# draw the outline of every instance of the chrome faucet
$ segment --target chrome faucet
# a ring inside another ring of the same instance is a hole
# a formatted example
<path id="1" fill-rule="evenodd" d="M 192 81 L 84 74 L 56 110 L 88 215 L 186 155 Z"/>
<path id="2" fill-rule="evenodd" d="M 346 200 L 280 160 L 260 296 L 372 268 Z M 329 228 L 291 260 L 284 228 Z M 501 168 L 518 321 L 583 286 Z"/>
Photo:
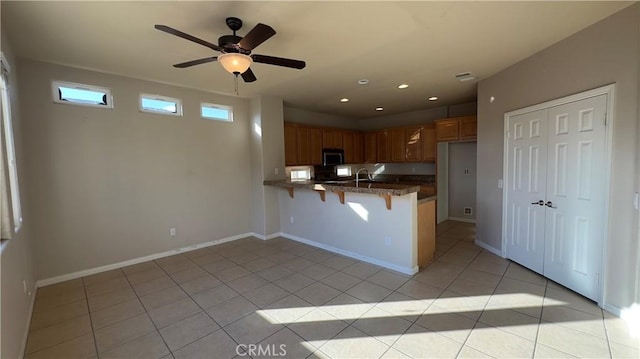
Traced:
<path id="1" fill-rule="evenodd" d="M 360 172 L 365 171 L 367 175 L 367 179 L 370 180 L 372 180 L 372 178 L 369 172 L 366 168 L 361 168 L 357 170 L 355 177 L 356 187 L 358 186 L 359 180 L 359 176 Z"/>

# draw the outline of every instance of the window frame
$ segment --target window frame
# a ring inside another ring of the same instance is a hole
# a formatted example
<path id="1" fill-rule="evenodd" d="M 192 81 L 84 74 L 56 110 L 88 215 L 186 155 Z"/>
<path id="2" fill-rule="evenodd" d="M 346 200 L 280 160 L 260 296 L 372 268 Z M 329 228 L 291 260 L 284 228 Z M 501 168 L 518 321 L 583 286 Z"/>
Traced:
<path id="1" fill-rule="evenodd" d="M 200 102 L 200 115 L 201 119 L 208 120 L 212 120 L 221 122 L 232 123 L 234 122 L 233 115 L 233 108 L 232 106 L 216 104 L 212 103 L 204 102 Z M 217 117 L 210 117 L 204 116 L 202 112 L 204 108 L 213 108 L 223 110 L 227 110 L 229 117 L 225 119 Z"/>
<path id="2" fill-rule="evenodd" d="M 54 80 L 52 82 L 52 95 L 54 103 L 61 104 L 78 106 L 107 109 L 113 109 L 114 107 L 112 94 L 109 88 L 93 85 L 70 82 L 66 81 Z M 66 101 L 61 98 L 61 93 L 59 89 L 61 87 L 71 88 L 75 89 L 98 92 L 104 93 L 106 98 L 106 104 L 104 105 L 71 101 Z"/>
<path id="3" fill-rule="evenodd" d="M 161 95 L 145 93 L 140 93 L 139 98 L 139 109 L 141 112 L 155 114 L 163 115 L 176 116 L 180 117 L 183 116 L 183 108 L 181 99 Z M 176 113 L 172 112 L 164 111 L 159 110 L 147 109 L 143 107 L 143 98 L 153 100 L 157 100 L 169 102 L 174 102 L 176 105 Z"/>
<path id="4" fill-rule="evenodd" d="M 20 193 L 15 145 L 15 138 L 13 130 L 13 119 L 11 115 L 11 99 L 9 93 L 9 80 L 10 68 L 4 54 L 0 54 L 1 69 L 0 74 L 0 105 L 1 111 L 0 115 L 4 132 L 4 145 L 6 153 L 8 176 L 9 193 L 11 198 L 10 204 L 12 213 L 11 218 L 13 222 L 13 233 L 18 233 L 22 226 L 23 220 L 22 206 Z"/>

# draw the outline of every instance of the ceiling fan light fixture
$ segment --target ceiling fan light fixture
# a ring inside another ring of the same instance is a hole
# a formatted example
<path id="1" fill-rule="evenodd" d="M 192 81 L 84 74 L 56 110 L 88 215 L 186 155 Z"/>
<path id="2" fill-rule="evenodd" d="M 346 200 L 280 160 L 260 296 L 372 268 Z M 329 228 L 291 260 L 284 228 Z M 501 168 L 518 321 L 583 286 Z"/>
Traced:
<path id="1" fill-rule="evenodd" d="M 222 65 L 224 69 L 230 73 L 238 75 L 243 73 L 247 71 L 251 65 L 253 61 L 250 56 L 239 53 L 226 53 L 218 56 L 217 61 Z"/>

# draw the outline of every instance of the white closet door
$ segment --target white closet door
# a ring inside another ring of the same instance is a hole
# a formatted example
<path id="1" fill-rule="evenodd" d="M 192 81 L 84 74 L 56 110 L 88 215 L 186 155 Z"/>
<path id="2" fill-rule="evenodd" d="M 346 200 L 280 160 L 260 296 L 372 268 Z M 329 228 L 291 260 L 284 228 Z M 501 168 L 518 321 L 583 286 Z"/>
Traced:
<path id="1" fill-rule="evenodd" d="M 539 273 L 543 273 L 545 226 L 545 208 L 544 204 L 546 191 L 547 131 L 548 110 L 543 110 L 510 117 L 509 122 L 508 150 L 508 181 L 505 185 L 508 192 L 507 225 L 506 231 L 507 243 L 507 257 Z"/>
<path id="2" fill-rule="evenodd" d="M 544 275 L 553 280 L 593 300 L 598 300 L 604 231 L 605 185 L 605 126 L 606 94 L 549 109 L 547 172 L 546 219 L 544 265 Z"/>

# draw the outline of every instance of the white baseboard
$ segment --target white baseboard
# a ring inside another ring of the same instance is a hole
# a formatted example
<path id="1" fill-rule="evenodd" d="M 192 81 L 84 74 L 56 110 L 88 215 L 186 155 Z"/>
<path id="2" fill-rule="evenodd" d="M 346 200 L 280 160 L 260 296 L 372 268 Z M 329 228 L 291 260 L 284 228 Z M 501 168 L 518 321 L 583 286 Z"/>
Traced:
<path id="1" fill-rule="evenodd" d="M 289 239 L 339 254 L 386 268 L 398 272 L 405 274 L 412 275 L 418 272 L 418 266 L 408 267 L 401 266 L 391 263 L 362 255 L 354 252 L 348 251 L 321 243 L 285 233 L 280 233 L 280 236 Z"/>
<path id="2" fill-rule="evenodd" d="M 471 223 L 475 224 L 476 222 L 476 220 L 475 219 L 471 219 L 458 217 L 448 217 L 448 220 L 455 221 L 463 222 L 467 223 Z"/>
<path id="3" fill-rule="evenodd" d="M 283 234 L 280 232 L 273 233 L 268 235 L 264 235 L 253 232 L 252 231 L 251 235 L 259 239 L 264 240 L 268 240 L 279 237 Z"/>
<path id="4" fill-rule="evenodd" d="M 173 255 L 191 251 L 219 244 L 257 235 L 254 233 L 245 233 L 224 238 L 177 249 L 160 253 L 137 258 L 93 268 L 58 276 L 39 280 L 36 283 L 36 288 L 41 287 L 94 274 L 145 262 Z"/>
<path id="5" fill-rule="evenodd" d="M 602 306 L 603 309 L 618 317 L 621 317 L 623 310 L 620 308 L 616 306 L 609 304 L 604 304 L 604 306 Z"/>
<path id="6" fill-rule="evenodd" d="M 35 304 L 35 300 L 37 292 L 37 283 L 35 289 L 34 287 L 32 293 L 27 316 L 25 331 L 22 342 L 21 346 L 21 350 L 19 354 L 19 359 L 23 359 L 26 348 L 29 332 L 32 316 Z"/>
<path id="7" fill-rule="evenodd" d="M 496 255 L 504 258 L 501 250 L 497 249 L 496 248 L 476 239 L 475 238 L 474 243 L 474 244 Z"/>

